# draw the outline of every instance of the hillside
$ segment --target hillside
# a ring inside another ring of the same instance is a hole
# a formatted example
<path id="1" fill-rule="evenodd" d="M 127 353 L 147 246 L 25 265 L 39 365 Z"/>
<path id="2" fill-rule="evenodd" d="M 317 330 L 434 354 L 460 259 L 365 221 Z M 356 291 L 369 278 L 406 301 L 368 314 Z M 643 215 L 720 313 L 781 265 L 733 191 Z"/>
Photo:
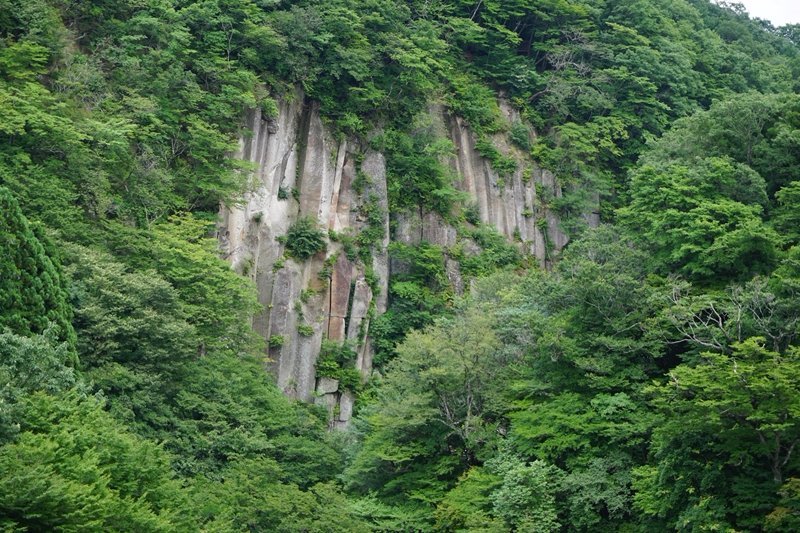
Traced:
<path id="1" fill-rule="evenodd" d="M 732 4 L 695 0 L 297 0 L 0 0 L 0 527 L 9 531 L 796 531 L 800 525 L 800 464 L 794 449 L 800 437 L 800 45 L 797 25 L 774 28 Z"/>

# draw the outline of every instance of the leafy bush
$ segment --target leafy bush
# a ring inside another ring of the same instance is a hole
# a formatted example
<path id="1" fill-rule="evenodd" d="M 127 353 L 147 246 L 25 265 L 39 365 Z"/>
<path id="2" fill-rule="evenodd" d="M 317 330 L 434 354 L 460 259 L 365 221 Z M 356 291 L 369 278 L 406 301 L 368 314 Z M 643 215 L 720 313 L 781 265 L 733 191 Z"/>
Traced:
<path id="1" fill-rule="evenodd" d="M 437 137 L 430 127 L 419 126 L 411 133 L 390 129 L 373 141 L 374 148 L 385 152 L 387 164 L 387 180 L 390 210 L 412 209 L 422 207 L 445 216 L 449 214 L 453 204 L 463 196 L 453 185 L 455 177 L 451 169 L 441 161 L 453 153 L 453 144 L 448 140 Z"/>
<path id="2" fill-rule="evenodd" d="M 316 367 L 318 376 L 322 376 L 332 378 L 339 381 L 339 390 L 345 390 L 355 391 L 361 386 L 361 376 L 359 372 L 355 367 L 356 353 L 349 343 L 341 343 L 329 340 L 325 340 L 322 344 L 318 360 Z"/>
<path id="3" fill-rule="evenodd" d="M 360 209 L 360 213 L 366 221 L 367 225 L 361 231 L 356 238 L 356 243 L 359 247 L 359 254 L 364 263 L 368 262 L 370 251 L 372 247 L 378 245 L 385 235 L 384 221 L 385 215 L 384 211 L 378 203 L 378 199 L 375 195 L 371 195 L 368 202 L 362 205 Z"/>
<path id="4" fill-rule="evenodd" d="M 464 207 L 463 213 L 465 221 L 473 225 L 477 226 L 480 222 L 480 212 L 477 204 L 473 202 Z"/>
<path id="5" fill-rule="evenodd" d="M 484 158 L 488 159 L 493 169 L 502 176 L 508 176 L 513 174 L 517 168 L 517 161 L 513 158 L 500 152 L 488 137 L 483 136 L 478 139 L 476 145 L 476 149 Z"/>
<path id="6" fill-rule="evenodd" d="M 453 92 L 448 99 L 448 105 L 457 115 L 465 119 L 473 131 L 484 133 L 493 133 L 500 130 L 502 123 L 501 115 L 494 92 L 483 84 L 478 82 L 468 75 L 455 75 L 450 77 L 449 81 Z"/>
<path id="7" fill-rule="evenodd" d="M 268 344 L 269 348 L 277 348 L 282 347 L 285 343 L 285 337 L 281 335 L 271 335 L 268 340 Z"/>
<path id="8" fill-rule="evenodd" d="M 285 237 L 285 243 L 288 253 L 293 257 L 297 259 L 304 260 L 324 250 L 326 246 L 325 233 L 321 231 L 311 217 L 304 217 L 297 220 L 289 229 Z"/>
<path id="9" fill-rule="evenodd" d="M 441 247 L 424 242 L 416 246 L 411 246 L 396 242 L 391 244 L 389 250 L 393 259 L 404 266 L 405 271 L 394 275 L 389 287 L 390 303 L 388 311 L 371 322 L 369 334 L 376 352 L 374 363 L 379 366 L 384 364 L 394 357 L 394 348 L 411 329 L 418 329 L 432 323 L 436 317 L 445 313 L 451 305 L 452 292 L 445 267 L 444 252 Z"/>
<path id="10" fill-rule="evenodd" d="M 525 151 L 530 151 L 531 147 L 530 136 L 530 131 L 526 125 L 520 121 L 512 123 L 509 133 L 509 136 L 511 140 L 516 146 Z"/>
<path id="11" fill-rule="evenodd" d="M 473 276 L 486 275 L 500 268 L 520 263 L 522 257 L 516 247 L 508 243 L 505 237 L 499 233 L 492 226 L 480 225 L 479 227 L 469 232 L 469 236 L 481 247 L 481 253 L 477 255 L 466 257 L 461 261 L 461 270 L 463 274 Z"/>

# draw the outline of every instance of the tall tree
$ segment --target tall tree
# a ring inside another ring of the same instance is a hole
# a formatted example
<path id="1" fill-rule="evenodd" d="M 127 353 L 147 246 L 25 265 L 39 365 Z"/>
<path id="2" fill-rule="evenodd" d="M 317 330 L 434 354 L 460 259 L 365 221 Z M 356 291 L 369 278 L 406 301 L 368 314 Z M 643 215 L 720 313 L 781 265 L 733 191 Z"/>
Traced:
<path id="1" fill-rule="evenodd" d="M 714 524 L 754 530 L 763 526 L 764 515 L 777 503 L 777 492 L 786 478 L 798 474 L 797 446 L 800 441 L 800 389 L 796 377 L 800 369 L 800 350 L 793 346 L 783 353 L 772 352 L 764 346 L 764 339 L 752 338 L 733 346 L 731 354 L 705 353 L 696 365 L 683 364 L 671 371 L 667 382 L 652 388 L 654 404 L 665 420 L 654 432 L 652 450 L 657 463 L 637 469 L 636 507 L 647 516 L 666 518 L 668 524 L 677 527 L 708 527 Z"/>
<path id="2" fill-rule="evenodd" d="M 0 328 L 6 328 L 21 335 L 41 334 L 52 325 L 59 340 L 66 342 L 74 349 L 76 338 L 71 322 L 72 311 L 67 299 L 66 283 L 58 261 L 49 253 L 54 251 L 41 230 L 32 226 L 23 214 L 16 200 L 8 189 L 0 187 Z"/>

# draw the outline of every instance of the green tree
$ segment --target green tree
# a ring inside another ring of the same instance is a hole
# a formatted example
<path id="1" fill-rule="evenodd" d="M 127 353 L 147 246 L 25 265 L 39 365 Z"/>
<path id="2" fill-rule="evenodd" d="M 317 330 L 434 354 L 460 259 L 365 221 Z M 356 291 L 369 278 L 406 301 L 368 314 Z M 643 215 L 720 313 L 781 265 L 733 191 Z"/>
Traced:
<path id="1" fill-rule="evenodd" d="M 155 272 L 128 272 L 125 266 L 112 260 L 107 254 L 76 245 L 65 248 L 68 261 L 67 271 L 72 287 L 72 299 L 75 311 L 75 327 L 78 333 L 78 351 L 84 376 L 108 398 L 107 407 L 114 415 L 139 431 L 149 434 L 148 427 L 167 425 L 170 417 L 170 401 L 180 389 L 179 384 L 191 359 L 197 356 L 197 347 L 200 343 L 196 330 L 188 323 L 176 290 Z"/>
<path id="2" fill-rule="evenodd" d="M 0 187 L 0 281 L 0 328 L 7 328 L 21 335 L 42 334 L 52 323 L 56 337 L 74 348 L 75 334 L 71 324 L 72 311 L 67 300 L 66 284 L 58 262 L 52 255 L 54 249 L 42 232 L 31 225 L 22 213 L 17 202 L 7 189 Z"/>
<path id="3" fill-rule="evenodd" d="M 776 194 L 776 198 L 778 206 L 773 215 L 772 220 L 776 229 L 778 230 L 784 242 L 789 245 L 795 245 L 800 244 L 800 181 L 795 181 L 780 189 Z"/>
<path id="4" fill-rule="evenodd" d="M 20 432 L 16 439 L 0 448 L 0 524 L 7 529 L 59 530 L 186 531 L 191 529 L 191 509 L 186 494 L 174 478 L 166 455 L 158 446 L 134 436 L 104 411 L 99 400 L 72 392 L 58 397 L 39 392 L 26 398 L 20 408 Z"/>
<path id="5" fill-rule="evenodd" d="M 504 389 L 499 402 L 508 426 L 507 434 L 516 455 L 524 462 L 542 461 L 564 471 L 560 484 L 556 488 L 559 516 L 574 529 L 584 531 L 615 531 L 631 519 L 631 469 L 644 459 L 652 419 L 640 390 L 645 382 L 660 374 L 659 365 L 666 363 L 663 343 L 648 338 L 647 325 L 659 309 L 654 303 L 659 288 L 651 285 L 646 260 L 648 255 L 610 227 L 601 227 L 571 244 L 552 274 L 533 274 L 509 284 L 495 305 L 497 334 L 514 357 L 503 376 Z"/>
<path id="6" fill-rule="evenodd" d="M 458 480 L 458 484 L 446 494 L 436 507 L 436 525 L 439 530 L 460 530 L 505 531 L 505 525 L 500 518 L 496 517 L 493 511 L 492 494 L 501 484 L 502 478 L 487 468 L 477 466 L 471 468 Z"/>
<path id="7" fill-rule="evenodd" d="M 373 491 L 395 503 L 416 502 L 426 508 L 436 503 L 468 467 L 475 464 L 482 448 L 496 437 L 494 421 L 485 416 L 492 377 L 499 368 L 499 353 L 497 340 L 490 328 L 491 318 L 475 311 L 437 324 L 422 332 L 412 332 L 398 348 L 398 357 L 389 365 L 384 387 L 379 388 L 377 401 L 368 408 L 364 419 L 369 431 L 360 450 L 346 474 L 350 486 L 359 491 Z"/>
<path id="8" fill-rule="evenodd" d="M 234 462 L 221 472 L 222 483 L 202 478 L 194 485 L 195 498 L 200 502 L 207 528 L 216 531 L 242 531 L 265 530 L 287 533 L 307 531 L 356 532 L 369 531 L 365 523 L 355 516 L 351 503 L 334 483 L 316 484 L 304 492 L 295 485 L 281 482 L 284 476 L 279 465 L 269 458 L 254 458 Z"/>
<path id="9" fill-rule="evenodd" d="M 78 379 L 74 368 L 68 365 L 70 350 L 68 345 L 58 342 L 52 329 L 47 329 L 43 335 L 24 337 L 8 332 L 0 333 L 0 383 L 4 384 L 0 392 L 0 445 L 14 437 L 20 430 L 20 404 L 32 393 L 39 391 L 51 394 L 61 393 L 78 385 Z"/>
<path id="10" fill-rule="evenodd" d="M 672 128 L 659 140 L 655 142 L 643 160 L 648 163 L 659 161 L 692 161 L 698 158 L 719 157 L 730 159 L 755 170 L 765 180 L 765 190 L 771 200 L 777 191 L 795 179 L 800 163 L 797 155 L 798 139 L 798 107 L 800 103 L 796 94 L 762 94 L 755 91 L 737 95 L 731 95 L 714 103 L 707 111 L 699 111 L 691 116 L 675 122 Z M 735 198 L 745 203 L 756 203 L 756 201 L 747 202 L 741 198 Z"/>
<path id="11" fill-rule="evenodd" d="M 109 224 L 106 236 L 107 246 L 115 255 L 116 259 L 140 271 L 155 271 L 175 289 L 183 317 L 195 330 L 198 336 L 197 350 L 200 354 L 217 350 L 227 350 L 233 353 L 246 353 L 261 345 L 250 325 L 252 316 L 259 308 L 255 289 L 251 281 L 240 276 L 231 270 L 229 264 L 219 257 L 219 242 L 209 235 L 210 224 L 197 215 L 185 214 L 154 225 L 150 229 L 140 230 L 117 224 Z"/>
<path id="12" fill-rule="evenodd" d="M 653 254 L 652 267 L 661 273 L 676 272 L 701 283 L 722 285 L 724 281 L 746 280 L 754 275 L 767 273 L 776 264 L 778 236 L 761 220 L 762 208 L 752 200 L 763 194 L 763 180 L 760 191 L 757 179 L 742 179 L 743 173 L 746 178 L 748 171 L 725 159 L 710 158 L 696 161 L 691 165 L 681 162 L 644 166 L 633 172 L 631 183 L 631 203 L 618 211 L 619 220 L 631 235 L 635 235 Z M 754 184 L 752 191 L 740 192 L 739 188 L 748 183 Z"/>
<path id="13" fill-rule="evenodd" d="M 555 490 L 558 484 L 558 470 L 541 461 L 535 461 L 529 464 L 511 455 L 501 454 L 487 463 L 487 467 L 502 479 L 501 485 L 490 495 L 495 513 L 502 518 L 510 529 L 534 532 L 548 532 L 558 530 L 559 526 L 555 501 Z"/>
<path id="14" fill-rule="evenodd" d="M 705 352 L 696 365 L 683 364 L 671 371 L 667 382 L 652 388 L 654 404 L 665 420 L 655 429 L 651 450 L 656 460 L 655 465 L 637 469 L 635 502 L 638 509 L 647 516 L 665 518 L 669 524 L 680 527 L 700 527 L 714 521 L 740 528 L 758 528 L 763 526 L 765 516 L 777 501 L 777 492 L 784 480 L 797 472 L 797 458 L 792 454 L 800 438 L 800 407 L 796 374 L 800 368 L 800 353 L 795 346 L 782 353 L 773 352 L 764 347 L 763 339 L 752 338 L 734 346 L 731 354 Z"/>
<path id="15" fill-rule="evenodd" d="M 765 527 L 765 531 L 789 532 L 797 529 L 800 525 L 800 484 L 798 478 L 789 478 L 779 490 L 780 500 L 778 504 L 766 518 Z"/>

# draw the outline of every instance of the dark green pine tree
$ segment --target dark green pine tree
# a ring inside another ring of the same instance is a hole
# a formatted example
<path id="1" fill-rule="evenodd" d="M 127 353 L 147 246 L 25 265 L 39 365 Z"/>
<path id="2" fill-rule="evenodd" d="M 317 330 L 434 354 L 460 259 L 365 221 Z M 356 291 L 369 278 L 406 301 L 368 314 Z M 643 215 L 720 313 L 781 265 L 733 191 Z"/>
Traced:
<path id="1" fill-rule="evenodd" d="M 55 328 L 57 339 L 68 344 L 71 354 L 75 353 L 75 334 L 71 324 L 72 310 L 67 299 L 66 283 L 57 260 L 53 258 L 53 248 L 43 233 L 30 224 L 23 214 L 16 200 L 8 189 L 0 187 L 0 331 L 7 328 L 20 335 L 40 334 L 50 327 Z"/>

